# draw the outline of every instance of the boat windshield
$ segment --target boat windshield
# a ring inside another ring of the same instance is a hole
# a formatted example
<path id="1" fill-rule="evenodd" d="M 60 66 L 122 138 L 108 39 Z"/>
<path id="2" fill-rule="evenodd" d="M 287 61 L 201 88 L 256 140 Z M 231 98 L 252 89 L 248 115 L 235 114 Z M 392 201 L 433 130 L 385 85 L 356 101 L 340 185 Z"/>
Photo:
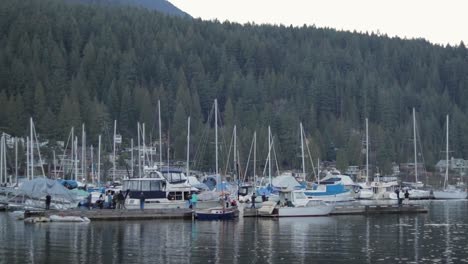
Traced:
<path id="1" fill-rule="evenodd" d="M 164 185 L 163 181 L 159 180 L 135 180 L 134 179 L 130 180 L 124 181 L 124 185 L 123 189 L 125 190 L 129 189 L 131 191 L 159 191 L 164 189 Z"/>
<path id="2" fill-rule="evenodd" d="M 294 196 L 296 200 L 301 199 L 308 199 L 304 193 L 305 192 L 296 192 L 295 191 Z"/>

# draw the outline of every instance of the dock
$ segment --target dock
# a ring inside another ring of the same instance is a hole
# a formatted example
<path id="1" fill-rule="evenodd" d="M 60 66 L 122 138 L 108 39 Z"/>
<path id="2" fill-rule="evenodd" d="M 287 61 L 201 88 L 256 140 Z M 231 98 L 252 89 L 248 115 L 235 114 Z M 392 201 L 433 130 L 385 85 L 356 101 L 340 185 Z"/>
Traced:
<path id="1" fill-rule="evenodd" d="M 146 209 L 142 210 L 138 209 L 100 209 L 84 210 L 80 209 L 72 210 L 65 210 L 59 211 L 55 210 L 43 211 L 39 214 L 42 216 L 49 217 L 50 215 L 71 216 L 86 217 L 93 221 L 114 221 L 137 220 L 171 219 L 192 219 L 192 209 L 175 209 Z"/>
<path id="2" fill-rule="evenodd" d="M 388 204 L 390 205 L 337 205 L 334 210 L 330 214 L 331 216 L 338 215 L 367 215 L 390 214 L 405 214 L 424 213 L 428 213 L 428 209 L 421 205 L 415 204 L 399 205 Z M 245 208 L 243 214 L 244 217 L 275 217 L 275 215 L 261 215 L 258 213 L 258 209 L 250 208 Z"/>
<path id="3" fill-rule="evenodd" d="M 334 210 L 332 211 L 330 215 L 366 215 L 387 214 L 402 214 L 423 213 L 427 213 L 428 209 L 422 205 L 412 204 L 408 204 L 406 205 L 358 205 L 340 206 L 336 206 Z"/>

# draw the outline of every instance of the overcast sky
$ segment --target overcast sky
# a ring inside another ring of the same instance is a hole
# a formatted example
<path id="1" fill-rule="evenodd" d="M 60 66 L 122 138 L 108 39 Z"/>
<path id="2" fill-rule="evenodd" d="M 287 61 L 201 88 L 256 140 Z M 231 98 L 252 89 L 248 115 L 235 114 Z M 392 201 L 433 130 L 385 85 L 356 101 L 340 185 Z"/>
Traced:
<path id="1" fill-rule="evenodd" d="M 402 38 L 424 38 L 434 43 L 458 45 L 462 39 L 466 45 L 468 41 L 468 0 L 334 0 L 188 0 L 169 0 L 174 5 L 196 18 L 200 17 L 205 20 L 217 19 L 221 22 L 227 20 L 242 23 L 250 22 L 301 26 L 305 24 L 347 30 L 355 30 L 363 32 L 378 32 L 392 36 L 398 36 Z"/>

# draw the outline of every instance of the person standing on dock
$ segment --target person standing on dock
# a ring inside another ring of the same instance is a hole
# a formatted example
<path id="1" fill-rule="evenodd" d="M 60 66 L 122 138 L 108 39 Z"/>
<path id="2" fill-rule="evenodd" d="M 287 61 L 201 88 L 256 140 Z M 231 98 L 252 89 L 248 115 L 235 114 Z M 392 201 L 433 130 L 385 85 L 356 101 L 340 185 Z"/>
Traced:
<path id="1" fill-rule="evenodd" d="M 399 206 L 402 204 L 402 200 L 404 199 L 400 199 L 400 193 L 399 189 L 395 189 L 395 192 L 397 197 L 397 201 Z"/>
<path id="2" fill-rule="evenodd" d="M 145 197 L 143 192 L 140 193 L 140 199 L 139 197 L 140 201 L 140 209 L 143 210 L 144 210 Z"/>
<path id="3" fill-rule="evenodd" d="M 192 196 L 191 200 L 192 204 L 192 208 L 195 209 L 196 209 L 196 205 L 198 201 L 198 198 L 197 193 L 193 193 Z"/>
<path id="4" fill-rule="evenodd" d="M 255 205 L 256 195 L 255 191 L 254 191 L 251 197 L 252 201 L 251 209 L 252 208 L 256 208 Z"/>
<path id="5" fill-rule="evenodd" d="M 50 194 L 48 194 L 47 193 L 45 202 L 46 206 L 46 210 L 50 210 L 51 198 Z"/>
<path id="6" fill-rule="evenodd" d="M 409 195 L 410 197 L 408 190 L 406 190 L 404 195 L 405 199 L 405 204 L 409 204 Z"/>

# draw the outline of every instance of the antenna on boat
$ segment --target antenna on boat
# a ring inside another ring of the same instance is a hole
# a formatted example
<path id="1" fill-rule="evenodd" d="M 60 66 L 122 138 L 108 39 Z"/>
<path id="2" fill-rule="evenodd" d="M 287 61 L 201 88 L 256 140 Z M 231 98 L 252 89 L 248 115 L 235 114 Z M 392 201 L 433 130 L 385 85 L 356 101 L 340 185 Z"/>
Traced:
<path id="1" fill-rule="evenodd" d="M 15 137 L 15 180 L 17 186 L 18 183 L 18 139 L 19 138 Z"/>

